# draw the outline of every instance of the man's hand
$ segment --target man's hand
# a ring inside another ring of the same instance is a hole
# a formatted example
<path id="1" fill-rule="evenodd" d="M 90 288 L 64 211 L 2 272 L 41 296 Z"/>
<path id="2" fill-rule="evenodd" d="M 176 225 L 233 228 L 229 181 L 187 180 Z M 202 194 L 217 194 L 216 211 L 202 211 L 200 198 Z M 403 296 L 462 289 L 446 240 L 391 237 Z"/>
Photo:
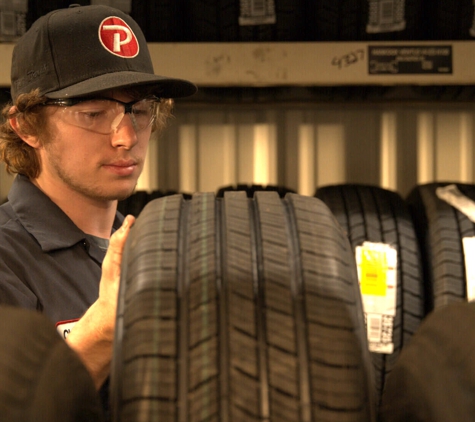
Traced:
<path id="1" fill-rule="evenodd" d="M 129 214 L 125 219 L 121 227 L 111 236 L 108 250 L 103 262 L 101 279 L 99 289 L 99 296 L 97 300 L 77 323 L 71 331 L 66 340 L 70 347 L 75 350 L 90 373 L 98 390 L 109 374 L 112 357 L 112 349 L 115 327 L 116 313 L 122 256 L 126 241 L 135 218 Z"/>

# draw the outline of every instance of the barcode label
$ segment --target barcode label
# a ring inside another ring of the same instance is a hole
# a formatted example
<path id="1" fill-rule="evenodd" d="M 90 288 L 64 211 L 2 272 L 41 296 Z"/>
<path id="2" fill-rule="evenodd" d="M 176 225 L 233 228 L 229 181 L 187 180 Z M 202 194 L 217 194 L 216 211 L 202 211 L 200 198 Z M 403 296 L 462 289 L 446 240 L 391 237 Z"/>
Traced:
<path id="1" fill-rule="evenodd" d="M 394 318 L 396 314 L 397 290 L 397 250 L 389 244 L 366 242 L 355 248 L 355 255 L 362 298 L 369 349 L 372 352 L 388 354 L 393 353 L 394 347 L 392 336 L 393 332 Z"/>
<path id="2" fill-rule="evenodd" d="M 265 15 L 266 11 L 266 4 L 265 0 L 251 0 L 251 14 L 254 16 L 261 16 Z"/>
<path id="3" fill-rule="evenodd" d="M 0 11 L 0 34 L 10 36 L 17 36 L 16 17 L 16 13 L 13 11 Z"/>
<path id="4" fill-rule="evenodd" d="M 272 24 L 276 24 L 276 19 L 275 4 L 274 0 L 240 0 L 240 8 L 239 25 L 244 26 L 255 25 Z"/>
<path id="5" fill-rule="evenodd" d="M 382 1 L 380 5 L 380 22 L 381 24 L 392 23 L 394 22 L 394 4 L 392 0 L 387 0 L 389 1 Z"/>
<path id="6" fill-rule="evenodd" d="M 369 0 L 369 10 L 368 23 L 366 29 L 366 33 L 378 33 L 400 31 L 404 30 L 406 26 L 405 17 L 405 0 Z"/>
<path id="7" fill-rule="evenodd" d="M 381 315 L 371 315 L 371 314 L 367 316 L 367 325 L 368 341 L 371 342 L 377 342 L 379 343 L 381 339 L 382 327 L 382 320 Z"/>
<path id="8" fill-rule="evenodd" d="M 369 352 L 389 354 L 394 352 L 393 335 L 394 317 L 388 315 L 374 314 L 365 314 Z"/>

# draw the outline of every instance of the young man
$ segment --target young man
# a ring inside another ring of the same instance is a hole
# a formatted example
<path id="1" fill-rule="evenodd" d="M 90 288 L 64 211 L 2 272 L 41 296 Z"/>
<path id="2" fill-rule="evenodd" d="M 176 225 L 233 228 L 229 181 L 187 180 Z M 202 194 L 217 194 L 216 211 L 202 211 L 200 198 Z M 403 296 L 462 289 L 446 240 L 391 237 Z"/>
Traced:
<path id="1" fill-rule="evenodd" d="M 131 216 L 124 219 L 116 211 L 117 201 L 132 194 L 142 169 L 151 132 L 163 128 L 174 98 L 192 95 L 197 89 L 191 82 L 155 75 L 142 31 L 131 17 L 115 9 L 104 6 L 76 6 L 58 10 L 40 18 L 18 42 L 13 53 L 11 79 L 12 104 L 3 109 L 4 122 L 0 132 L 0 156 L 10 173 L 17 173 L 7 203 L 0 207 L 0 303 L 41 311 L 58 325 L 68 344 L 75 350 L 90 373 L 98 389 L 109 375 L 122 251 L 133 220 Z"/>

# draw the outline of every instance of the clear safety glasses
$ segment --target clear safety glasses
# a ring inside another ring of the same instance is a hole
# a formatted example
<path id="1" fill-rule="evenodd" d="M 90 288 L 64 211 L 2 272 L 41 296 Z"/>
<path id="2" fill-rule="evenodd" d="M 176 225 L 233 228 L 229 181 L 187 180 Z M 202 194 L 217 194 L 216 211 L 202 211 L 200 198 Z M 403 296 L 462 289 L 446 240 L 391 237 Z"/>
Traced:
<path id="1" fill-rule="evenodd" d="M 149 98 L 133 101 L 127 103 L 111 98 L 100 97 L 98 98 L 73 98 L 49 100 L 42 105 L 49 106 L 56 106 L 61 107 L 61 117 L 66 123 L 101 134 L 110 134 L 117 130 L 125 114 L 129 114 L 133 126 L 136 133 L 148 128 L 153 124 L 158 106 L 159 98 Z"/>

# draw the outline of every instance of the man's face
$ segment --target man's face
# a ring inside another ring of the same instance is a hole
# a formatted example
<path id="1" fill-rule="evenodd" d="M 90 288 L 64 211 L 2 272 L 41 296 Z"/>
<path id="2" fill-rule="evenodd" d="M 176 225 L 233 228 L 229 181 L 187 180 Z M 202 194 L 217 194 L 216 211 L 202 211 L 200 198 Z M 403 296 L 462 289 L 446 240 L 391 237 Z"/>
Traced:
<path id="1" fill-rule="evenodd" d="M 60 189 L 75 195 L 79 194 L 89 199 L 103 201 L 108 200 L 124 199 L 132 193 L 143 168 L 151 131 L 150 127 L 138 131 L 134 129 L 130 115 L 126 114 L 112 133 L 108 134 L 94 132 L 69 123 L 61 117 L 62 107 L 46 107 L 48 122 L 48 139 L 44 140 L 42 147 L 38 149 L 41 162 L 41 173 L 38 179 L 40 185 L 46 182 L 49 186 Z M 130 96 L 117 92 L 107 93 L 107 97 L 124 102 L 129 102 L 133 100 Z"/>

